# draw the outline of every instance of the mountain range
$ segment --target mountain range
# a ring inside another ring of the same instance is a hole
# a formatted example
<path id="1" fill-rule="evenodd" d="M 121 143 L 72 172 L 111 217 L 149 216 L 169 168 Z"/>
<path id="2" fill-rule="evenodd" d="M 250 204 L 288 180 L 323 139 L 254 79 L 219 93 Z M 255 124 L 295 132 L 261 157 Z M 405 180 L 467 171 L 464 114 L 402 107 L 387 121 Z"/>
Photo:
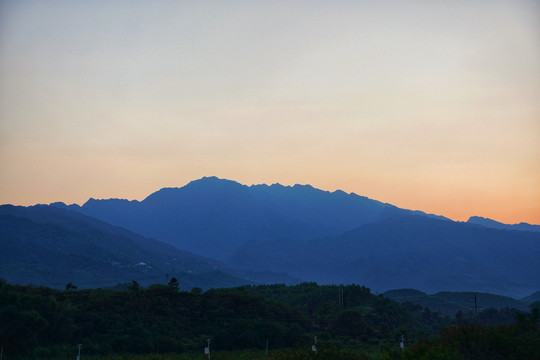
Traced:
<path id="1" fill-rule="evenodd" d="M 372 222 L 390 213 L 415 213 L 427 215 L 421 212 L 413 212 L 353 194 L 347 194 L 342 191 L 329 192 L 316 189 L 308 185 L 283 186 L 279 184 L 246 186 L 233 181 L 208 176 L 199 180 L 193 181 L 181 188 L 164 188 L 152 194 L 142 201 L 132 201 L 117 199 L 98 200 L 90 198 L 83 206 L 55 203 L 50 205 L 70 209 L 128 229 L 139 234 L 161 240 L 182 249 L 222 260 L 229 258 L 239 247 L 252 240 L 260 241 L 275 240 L 295 242 L 330 236 L 336 236 L 363 224 Z"/>
<path id="2" fill-rule="evenodd" d="M 52 251 L 53 245 L 29 258 L 21 257 L 20 245 L 30 238 L 39 239 L 38 243 L 54 244 L 55 232 L 61 232 L 60 238 L 70 239 L 72 246 L 65 249 L 64 253 L 81 255 L 73 239 L 83 239 L 85 244 L 99 244 L 102 255 L 95 258 L 109 263 L 104 267 L 118 272 L 118 266 L 130 270 L 121 279 L 140 278 L 132 262 L 153 264 L 151 274 L 187 274 L 198 275 L 216 270 L 231 283 L 316 281 L 320 283 L 358 283 L 379 292 L 397 288 L 414 288 L 427 292 L 450 291 L 483 291 L 503 295 L 523 297 L 540 289 L 540 234 L 537 226 L 525 224 L 508 228 L 500 228 L 502 224 L 474 216 L 467 223 L 453 221 L 444 217 L 403 209 L 352 193 L 323 191 L 307 185 L 284 186 L 279 184 L 246 186 L 233 181 L 209 177 L 194 181 L 181 188 L 163 188 L 141 201 L 89 199 L 83 206 L 58 203 L 31 208 L 2 206 L 2 241 L 19 265 L 9 261 L 0 265 L 0 277 L 8 278 L 34 266 L 37 259 L 62 257 Z M 118 260 L 120 250 L 105 244 L 137 244 L 139 253 L 124 262 Z M 198 271 L 179 264 L 190 259 L 200 265 Z M 100 273 L 87 269 L 88 279 L 103 278 Z M 39 275 L 27 277 L 38 283 Z M 40 217 L 29 212 L 48 213 Z M 80 264 L 72 259 L 73 270 Z M 29 255 L 36 247 L 25 248 Z"/>

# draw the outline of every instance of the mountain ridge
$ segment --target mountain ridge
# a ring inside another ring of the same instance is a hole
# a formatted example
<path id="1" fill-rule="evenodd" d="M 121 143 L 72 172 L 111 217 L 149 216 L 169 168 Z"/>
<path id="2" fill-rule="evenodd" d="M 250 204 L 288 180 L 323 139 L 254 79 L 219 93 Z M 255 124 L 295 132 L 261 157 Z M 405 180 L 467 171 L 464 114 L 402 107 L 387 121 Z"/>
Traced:
<path id="1" fill-rule="evenodd" d="M 491 219 L 478 216 L 472 216 L 468 219 L 467 223 L 475 224 L 487 227 L 503 230 L 531 231 L 540 232 L 540 225 L 536 225 L 523 222 L 516 224 L 505 224 Z"/>
<path id="2" fill-rule="evenodd" d="M 220 178 L 216 176 L 204 176 L 202 178 L 190 181 L 186 185 L 179 187 L 164 187 L 150 194 L 142 200 L 132 200 L 121 198 L 96 198 L 90 197 L 83 205 L 75 204 L 67 204 L 63 202 L 54 202 L 47 205 L 75 210 L 79 210 L 86 205 L 94 202 L 107 201 L 114 201 L 127 204 L 138 204 L 154 197 L 161 193 L 173 191 L 200 185 L 201 184 L 221 184 L 225 183 L 238 188 L 246 188 L 250 189 L 257 188 L 263 188 L 300 189 L 302 188 L 332 195 L 338 195 L 358 197 L 358 198 L 377 202 L 384 205 L 400 209 L 390 203 L 386 203 L 375 200 L 365 196 L 359 195 L 354 192 L 348 193 L 339 189 L 333 191 L 318 189 L 309 184 L 305 184 L 283 185 L 279 183 L 273 183 L 269 185 L 264 183 L 248 185 L 242 184 L 236 181 L 227 179 Z M 524 222 L 513 224 L 507 224 L 488 218 L 480 216 L 470 216 L 466 223 L 475 224 L 500 229 L 526 231 L 540 231 L 540 225 L 531 224 Z M 445 216 L 441 215 L 427 213 L 421 210 L 401 209 L 407 211 L 424 215 L 431 217 L 453 221 Z"/>
<path id="3" fill-rule="evenodd" d="M 372 222 L 381 217 L 393 212 L 415 213 L 427 216 L 449 220 L 439 215 L 433 215 L 418 211 L 397 208 L 393 205 L 339 190 L 333 192 L 317 189 L 310 185 L 285 186 L 277 183 L 270 185 L 262 184 L 247 186 L 232 180 L 221 179 L 213 176 L 194 180 L 182 187 L 166 187 L 152 193 L 143 200 L 106 199 L 98 200 L 91 198 L 83 206 L 55 203 L 50 205 L 63 207 L 80 212 L 123 227 L 146 236 L 152 237 L 189 251 L 223 260 L 230 256 L 239 246 L 251 240 L 270 240 L 283 239 L 304 240 L 327 236 L 335 236 L 362 224 Z M 225 240 L 218 244 L 211 240 L 219 235 Z M 216 234 L 218 228 L 222 233 Z"/>
<path id="4" fill-rule="evenodd" d="M 101 200 L 91 199 L 81 207 L 56 203 L 52 207 L 63 207 L 120 227 L 149 238 L 153 238 L 198 255 L 219 260 L 231 268 L 259 272 L 287 273 L 293 278 L 324 283 L 358 283 L 382 292 L 394 288 L 413 287 L 423 291 L 483 291 L 502 295 L 523 296 L 538 290 L 540 267 L 540 234 L 535 232 L 498 230 L 474 223 L 455 222 L 444 217 L 399 208 L 393 205 L 337 190 L 333 192 L 317 189 L 309 185 L 284 186 L 279 184 L 249 186 L 215 177 L 205 177 L 178 188 L 163 188 L 151 194 L 141 202 L 116 199 Z"/>
<path id="5" fill-rule="evenodd" d="M 75 210 L 150 237 L 164 241 L 183 249 L 223 260 L 245 242 L 254 239 L 288 239 L 303 240 L 331 234 L 336 235 L 363 222 L 370 221 L 378 215 L 386 205 L 377 201 L 359 197 L 352 199 L 348 197 L 343 201 L 335 198 L 343 194 L 338 192 L 334 196 L 329 192 L 319 190 L 307 185 L 284 186 L 280 185 L 264 186 L 256 185 L 246 186 L 231 180 L 225 180 L 214 177 L 207 177 L 191 182 L 181 188 L 163 188 L 151 194 L 140 202 L 115 199 L 101 200 L 90 199 L 82 207 L 66 206 L 71 210 Z M 225 240 L 218 243 L 212 240 L 218 236 Z"/>

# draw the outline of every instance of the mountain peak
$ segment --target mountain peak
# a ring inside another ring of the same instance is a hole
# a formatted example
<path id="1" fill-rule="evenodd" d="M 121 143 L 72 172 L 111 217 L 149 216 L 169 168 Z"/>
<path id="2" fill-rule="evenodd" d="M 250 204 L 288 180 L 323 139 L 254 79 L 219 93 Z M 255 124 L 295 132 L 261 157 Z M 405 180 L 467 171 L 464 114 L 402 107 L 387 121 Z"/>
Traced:
<path id="1" fill-rule="evenodd" d="M 479 216 L 471 216 L 468 220 L 467 222 L 473 223 L 480 222 L 492 222 L 500 224 L 503 224 L 501 223 L 491 219 Z"/>
<path id="2" fill-rule="evenodd" d="M 231 180 L 223 179 L 222 179 L 216 176 L 205 176 L 201 178 L 196 180 L 191 181 L 190 183 L 197 182 L 212 183 L 216 183 L 222 181 L 229 181 Z"/>
<path id="3" fill-rule="evenodd" d="M 117 198 L 101 199 L 97 199 L 90 197 L 87 201 L 83 206 L 90 206 L 101 203 L 104 199 L 105 200 L 109 202 L 109 204 L 120 204 L 137 203 L 140 201 L 136 200 L 130 200 Z"/>
<path id="4" fill-rule="evenodd" d="M 228 186 L 241 187 L 245 187 L 245 185 L 243 185 L 235 181 L 226 179 L 219 178 L 215 176 L 211 176 L 207 177 L 206 176 L 196 180 L 194 180 L 188 183 L 185 187 L 202 186 L 221 186 L 219 187 Z"/>

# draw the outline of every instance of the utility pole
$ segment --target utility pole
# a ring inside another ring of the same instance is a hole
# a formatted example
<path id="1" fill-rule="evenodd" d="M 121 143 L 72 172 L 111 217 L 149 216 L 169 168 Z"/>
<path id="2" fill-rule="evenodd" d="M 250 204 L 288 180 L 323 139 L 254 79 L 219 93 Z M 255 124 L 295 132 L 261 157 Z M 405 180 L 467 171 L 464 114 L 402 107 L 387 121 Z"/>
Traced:
<path id="1" fill-rule="evenodd" d="M 478 313 L 477 300 L 477 296 L 478 295 L 474 294 L 474 298 L 475 312 L 475 320 L 477 324 L 478 322 Z"/>
<path id="2" fill-rule="evenodd" d="M 205 354 L 209 355 L 208 356 L 208 359 L 210 359 L 210 347 L 211 339 L 207 339 L 207 347 L 205 349 Z"/>

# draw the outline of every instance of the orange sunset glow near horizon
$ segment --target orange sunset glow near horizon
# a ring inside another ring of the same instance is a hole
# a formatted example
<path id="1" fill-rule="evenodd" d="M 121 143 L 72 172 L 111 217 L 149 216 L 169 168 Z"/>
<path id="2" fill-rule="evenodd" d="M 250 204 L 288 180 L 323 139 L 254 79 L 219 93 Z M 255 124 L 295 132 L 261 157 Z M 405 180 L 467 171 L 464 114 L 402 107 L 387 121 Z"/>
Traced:
<path id="1" fill-rule="evenodd" d="M 344 190 L 404 208 L 446 216 L 464 222 L 471 216 L 483 216 L 508 224 L 523 222 L 540 225 L 540 2 L 532 0 L 423 1 L 203 1 L 31 1 L 0 0 L 0 204 L 30 205 L 57 202 L 84 204 L 89 198 L 142 199 L 163 187 L 181 187 L 204 176 L 216 176 L 246 184 L 308 184 L 326 191 Z"/>

